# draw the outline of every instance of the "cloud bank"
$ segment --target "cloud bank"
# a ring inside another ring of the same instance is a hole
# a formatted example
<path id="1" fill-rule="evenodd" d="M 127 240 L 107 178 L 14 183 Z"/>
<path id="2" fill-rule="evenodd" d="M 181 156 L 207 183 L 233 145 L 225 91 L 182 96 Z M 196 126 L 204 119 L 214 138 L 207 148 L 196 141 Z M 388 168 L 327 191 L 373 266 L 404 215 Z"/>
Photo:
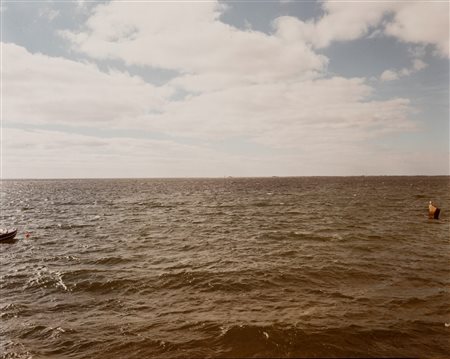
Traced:
<path id="1" fill-rule="evenodd" d="M 417 110 L 407 97 L 395 96 L 377 100 L 375 84 L 363 77 L 347 78 L 327 73 L 328 58 L 320 51 L 331 44 L 366 37 L 374 31 L 410 44 L 433 47 L 436 57 L 448 56 L 448 35 L 441 29 L 448 28 L 448 15 L 442 13 L 443 5 L 419 3 L 357 3 L 323 2 L 323 16 L 306 22 L 291 16 L 282 16 L 273 20 L 271 33 L 238 28 L 220 21 L 227 7 L 217 2 L 181 3 L 136 3 L 132 5 L 113 1 L 84 10 L 91 12 L 78 30 L 59 30 L 60 36 L 70 44 L 72 51 L 83 55 L 85 59 L 54 57 L 30 51 L 13 43 L 2 43 L 4 56 L 3 78 L 6 84 L 4 94 L 4 116 L 15 129 L 10 129 L 9 146 L 15 150 L 9 152 L 9 163 L 21 163 L 19 156 L 31 156 L 45 168 L 63 151 L 69 153 L 73 162 L 104 170 L 104 176 L 111 176 L 115 165 L 130 168 L 127 173 L 139 176 L 198 175 L 244 174 L 249 175 L 355 174 L 394 173 L 401 169 L 409 173 L 404 164 L 409 155 L 390 156 L 391 171 L 383 162 L 385 148 L 395 149 L 395 145 L 382 143 L 385 136 L 419 131 L 420 127 L 410 115 Z M 97 62 L 110 63 L 114 61 L 154 71 L 171 69 L 176 75 L 162 85 L 156 85 L 126 71 L 97 66 Z M 380 81 L 387 82 L 411 75 L 428 66 L 419 56 L 413 55 L 410 67 L 386 70 L 380 76 Z M 95 129 L 141 130 L 142 137 L 101 138 L 95 135 Z M 260 154 L 235 153 L 232 146 L 241 141 L 248 147 L 262 150 Z M 92 127 L 92 136 L 63 132 L 59 128 Z M 15 141 L 15 135 L 25 138 L 28 145 L 20 147 Z M 420 32 L 412 19 L 420 13 Z M 23 129 L 24 125 L 42 126 L 32 131 Z M 58 12 L 46 10 L 45 14 L 54 17 Z M 169 140 L 154 140 L 155 135 Z M 106 165 L 100 165 L 99 158 L 104 159 Z M 24 170 L 16 166 L 17 174 Z M 423 163 L 415 167 L 426 168 Z"/>

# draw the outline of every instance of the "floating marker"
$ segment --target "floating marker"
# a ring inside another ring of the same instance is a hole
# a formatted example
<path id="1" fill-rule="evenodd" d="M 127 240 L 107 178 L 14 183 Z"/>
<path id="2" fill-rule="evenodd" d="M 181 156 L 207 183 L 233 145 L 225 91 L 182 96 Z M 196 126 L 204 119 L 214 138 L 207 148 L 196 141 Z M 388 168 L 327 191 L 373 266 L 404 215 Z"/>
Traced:
<path id="1" fill-rule="evenodd" d="M 433 204 L 431 200 L 429 203 L 428 209 L 429 207 L 429 218 L 432 219 L 439 219 L 440 209 Z"/>

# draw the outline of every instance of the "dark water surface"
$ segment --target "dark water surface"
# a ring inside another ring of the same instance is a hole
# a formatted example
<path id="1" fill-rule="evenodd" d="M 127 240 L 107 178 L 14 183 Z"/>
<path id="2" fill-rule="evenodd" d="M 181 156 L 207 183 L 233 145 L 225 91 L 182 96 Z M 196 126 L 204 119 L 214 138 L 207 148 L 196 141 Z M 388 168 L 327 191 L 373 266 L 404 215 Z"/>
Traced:
<path id="1" fill-rule="evenodd" d="M 175 179 L 2 181 L 2 225 L 19 226 L 19 242 L 1 245 L 0 308 L 0 352 L 2 358 L 140 358 L 267 357 L 348 357 L 397 356 L 445 358 L 450 356 L 450 246 L 450 186 L 449 177 L 380 177 L 225 179 Z M 427 205 L 431 198 L 442 208 L 441 220 L 427 219 Z M 32 232 L 31 238 L 24 239 L 25 230 Z"/>

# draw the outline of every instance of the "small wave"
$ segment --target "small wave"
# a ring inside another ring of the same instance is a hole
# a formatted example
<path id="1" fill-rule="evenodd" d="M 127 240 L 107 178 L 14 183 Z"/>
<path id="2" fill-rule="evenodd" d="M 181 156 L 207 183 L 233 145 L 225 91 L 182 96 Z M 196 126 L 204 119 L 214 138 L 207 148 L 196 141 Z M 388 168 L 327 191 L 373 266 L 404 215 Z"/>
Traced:
<path id="1" fill-rule="evenodd" d="M 36 227 L 39 229 L 49 230 L 54 229 L 60 229 L 64 230 L 73 229 L 81 229 L 95 226 L 94 224 L 82 223 L 57 223 L 53 224 L 47 224 Z"/>
<path id="2" fill-rule="evenodd" d="M 74 292 L 81 292 L 100 293 L 104 294 L 111 293 L 121 294 L 132 293 L 136 293 L 152 286 L 146 279 L 141 279 L 121 278 L 111 279 L 107 276 L 101 276 L 95 275 L 88 279 L 75 279 L 75 283 L 71 284 L 70 290 Z"/>
<path id="3" fill-rule="evenodd" d="M 428 198 L 429 196 L 421 194 L 417 194 L 416 196 L 415 194 L 415 198 L 419 199 L 424 198 Z"/>
<path id="4" fill-rule="evenodd" d="M 86 202 L 79 202 L 71 200 L 67 201 L 53 201 L 52 204 L 53 205 L 57 207 L 60 206 L 86 206 L 90 204 Z"/>
<path id="5" fill-rule="evenodd" d="M 31 289 L 35 288 L 36 289 L 40 288 L 40 289 L 52 287 L 55 288 L 61 288 L 65 291 L 69 291 L 69 289 L 64 282 L 62 278 L 62 273 L 57 271 L 50 271 L 46 266 L 37 268 L 34 272 L 34 275 L 27 281 L 24 288 L 27 289 Z"/>
<path id="6" fill-rule="evenodd" d="M 27 305 L 19 303 L 10 303 L 1 307 L 0 308 L 0 318 L 4 319 L 4 320 L 12 318 L 16 318 L 20 316 L 33 314 L 34 313 Z"/>
<path id="7" fill-rule="evenodd" d="M 33 338 L 42 340 L 43 339 L 54 339 L 60 336 L 68 330 L 63 328 L 59 326 L 53 327 L 42 325 L 28 325 L 23 328 L 20 333 L 19 338 L 24 339 L 28 339 Z M 70 334 L 74 331 L 69 331 Z"/>
<path id="8" fill-rule="evenodd" d="M 56 284 L 57 286 L 62 288 L 66 291 L 68 291 L 68 287 L 65 284 L 62 279 L 61 274 L 60 272 L 55 272 Z"/>
<path id="9" fill-rule="evenodd" d="M 1 357 L 3 359 L 33 359 L 34 357 L 30 351 L 26 349 L 25 345 L 19 342 L 15 341 L 5 341 L 1 346 L 3 353 Z"/>
<path id="10" fill-rule="evenodd" d="M 283 257 L 294 257 L 300 254 L 298 250 L 289 249 L 285 249 L 274 253 L 274 255 L 277 255 Z"/>
<path id="11" fill-rule="evenodd" d="M 114 257 L 104 257 L 90 261 L 86 261 L 86 263 L 91 264 L 100 265 L 111 266 L 126 263 L 132 262 L 134 260 L 127 258 L 122 257 L 118 257 L 112 256 Z"/>
<path id="12" fill-rule="evenodd" d="M 267 279 L 262 273 L 250 271 L 248 273 L 238 272 L 220 272 L 198 271 L 184 271 L 177 273 L 163 274 L 155 284 L 155 287 L 163 289 L 178 289 L 186 287 L 203 292 L 212 292 L 216 291 L 229 292 L 247 292 L 256 288 L 264 288 L 269 284 Z"/>
<path id="13" fill-rule="evenodd" d="M 204 282 L 205 278 L 204 274 L 200 272 L 186 271 L 182 271 L 177 273 L 168 273 L 162 274 L 159 278 L 159 287 L 163 288 L 172 289 L 176 289 L 181 288 L 185 286 L 194 286 L 202 282 Z"/>
<path id="14" fill-rule="evenodd" d="M 400 308 L 406 308 L 417 307 L 422 306 L 422 305 L 427 303 L 427 300 L 422 298 L 412 297 L 413 298 L 408 298 L 394 299 L 389 301 L 387 305 L 392 306 Z"/>

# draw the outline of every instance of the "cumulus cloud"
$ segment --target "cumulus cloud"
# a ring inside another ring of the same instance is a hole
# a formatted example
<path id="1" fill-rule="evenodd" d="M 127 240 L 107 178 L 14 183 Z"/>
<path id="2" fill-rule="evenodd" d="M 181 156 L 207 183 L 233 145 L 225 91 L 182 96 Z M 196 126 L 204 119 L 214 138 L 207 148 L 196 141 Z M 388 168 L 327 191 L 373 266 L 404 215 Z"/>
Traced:
<path id="1" fill-rule="evenodd" d="M 417 59 L 414 59 L 412 65 L 408 68 L 406 67 L 399 70 L 385 70 L 380 76 L 380 80 L 383 82 L 391 81 L 401 79 L 399 78 L 409 76 L 427 67 L 428 65 L 423 60 L 419 59 L 415 58 Z"/>
<path id="2" fill-rule="evenodd" d="M 349 41 L 368 35 L 370 31 L 396 37 L 400 40 L 424 45 L 429 44 L 435 45 L 440 54 L 448 54 L 448 10 L 448 5 L 440 3 L 392 2 L 347 3 L 343 2 L 325 1 L 322 5 L 324 12 L 323 16 L 306 22 L 292 16 L 283 16 L 273 20 L 274 34 L 267 34 L 249 29 L 241 30 L 219 21 L 221 15 L 227 7 L 215 1 L 203 3 L 140 3 L 130 6 L 118 1 L 95 6 L 86 23 L 77 31 L 60 31 L 61 35 L 72 43 L 73 49 L 97 59 L 119 59 L 127 64 L 177 70 L 181 74 L 170 85 L 192 92 L 212 91 L 237 85 L 302 80 L 318 77 L 326 68 L 328 59 L 314 50 L 326 47 L 335 41 Z M 382 78 L 391 80 L 399 76 L 391 68 Z M 413 21 L 415 17 L 420 19 L 418 27 Z"/>
<path id="3" fill-rule="evenodd" d="M 384 82 L 396 80 L 400 77 L 398 72 L 394 70 L 385 70 L 380 76 L 380 80 Z"/>
<path id="4" fill-rule="evenodd" d="M 144 82 L 140 77 L 132 76 L 125 72 L 111 71 L 107 73 L 102 72 L 93 64 L 76 62 L 62 58 L 50 57 L 39 53 L 33 54 L 18 45 L 7 43 L 2 44 L 4 60 L 3 67 L 3 78 L 5 82 L 4 102 L 5 106 L 4 112 L 5 118 L 12 122 L 45 123 L 63 123 L 75 126 L 123 126 L 136 117 L 146 113 L 160 111 L 172 92 L 169 88 L 159 88 Z"/>
<path id="5" fill-rule="evenodd" d="M 445 56 L 449 55 L 449 2 L 409 2 L 402 6 L 398 6 L 395 12 L 394 19 L 386 24 L 385 33 L 395 37 L 402 41 L 407 42 L 423 44 L 433 44 L 441 55 Z"/>
<path id="6" fill-rule="evenodd" d="M 120 59 L 128 64 L 149 66 L 159 68 L 173 69 L 189 76 L 183 84 L 192 84 L 193 88 L 211 88 L 216 86 L 216 80 L 223 74 L 227 74 L 227 81 L 242 83 L 269 82 L 300 77 L 323 70 L 327 63 L 327 58 L 316 53 L 304 42 L 290 41 L 286 39 L 250 30 L 243 31 L 221 22 L 219 18 L 224 7 L 217 2 L 195 3 L 141 3 L 131 6 L 115 1 L 97 7 L 80 32 L 65 31 L 60 34 L 72 42 L 75 49 L 95 58 L 104 59 Z"/>
<path id="7" fill-rule="evenodd" d="M 206 156 L 217 140 L 231 141 L 235 138 L 245 138 L 249 142 L 277 151 L 301 151 L 308 154 L 313 150 L 315 160 L 319 162 L 321 153 L 334 158 L 333 153 L 352 153 L 362 146 L 366 140 L 388 132 L 414 130 L 414 124 L 407 119 L 412 107 L 408 100 L 399 98 L 385 101 L 370 101 L 373 90 L 362 78 L 347 79 L 340 77 L 257 83 L 235 83 L 231 86 L 203 92 L 177 101 L 169 101 L 174 89 L 170 84 L 160 87 L 156 87 L 126 73 L 118 72 L 101 72 L 95 65 L 30 53 L 18 45 L 4 44 L 5 66 L 4 80 L 7 85 L 4 100 L 5 108 L 4 113 L 9 123 L 24 123 L 138 129 L 163 133 L 177 140 L 188 137 L 206 145 L 197 157 Z M 104 155 L 117 151 L 140 158 L 140 154 L 149 154 L 144 144 L 132 151 L 127 151 L 132 145 L 125 146 L 125 142 L 133 142 L 133 139 L 115 140 L 111 146 L 102 139 L 72 137 L 72 142 L 62 135 L 56 140 L 41 133 L 37 138 L 44 148 L 55 146 L 59 148 L 81 146 L 89 151 L 90 148 L 105 149 Z M 168 158 L 183 158 L 180 152 L 168 152 Z M 259 164 L 265 161 L 255 159 Z M 77 151 L 82 157 L 83 151 Z"/>
<path id="8" fill-rule="evenodd" d="M 323 5 L 325 15 L 316 22 L 307 25 L 314 25 L 314 29 L 308 34 L 309 40 L 317 47 L 322 48 L 327 46 L 334 41 L 347 41 L 356 39 L 367 34 L 369 30 L 380 22 L 386 12 L 392 9 L 392 5 L 384 3 L 373 2 L 357 3 L 351 3 L 326 1 Z"/>
<path id="9" fill-rule="evenodd" d="M 324 15 L 315 21 L 302 21 L 296 18 L 287 16 L 278 18 L 274 23 L 277 31 L 281 36 L 288 38 L 294 38 L 305 41 L 316 48 L 323 48 L 329 46 L 332 42 L 353 40 L 364 36 L 377 37 L 382 34 L 393 37 L 405 42 L 425 45 L 430 44 L 435 46 L 439 54 L 443 56 L 449 56 L 449 3 L 441 2 L 356 2 L 349 3 L 345 2 L 327 1 L 322 4 Z"/>
<path id="10" fill-rule="evenodd" d="M 381 130 L 391 132 L 414 128 L 408 120 L 408 114 L 411 109 L 408 99 L 396 99 L 376 102 L 368 100 L 373 90 L 364 80 L 359 78 L 349 79 L 335 77 L 328 79 L 320 79 L 288 83 L 278 83 L 236 87 L 207 93 L 168 105 L 165 113 L 153 117 L 152 122 L 157 126 L 179 135 L 196 134 L 202 136 L 220 138 L 220 137 L 245 135 L 253 140 L 271 147 L 298 147 L 306 143 L 315 142 L 327 146 L 333 145 L 338 146 L 343 136 L 347 138 L 346 142 L 358 142 L 376 134 Z M 327 135 L 330 141 L 326 143 L 322 141 Z"/>

